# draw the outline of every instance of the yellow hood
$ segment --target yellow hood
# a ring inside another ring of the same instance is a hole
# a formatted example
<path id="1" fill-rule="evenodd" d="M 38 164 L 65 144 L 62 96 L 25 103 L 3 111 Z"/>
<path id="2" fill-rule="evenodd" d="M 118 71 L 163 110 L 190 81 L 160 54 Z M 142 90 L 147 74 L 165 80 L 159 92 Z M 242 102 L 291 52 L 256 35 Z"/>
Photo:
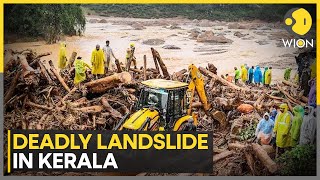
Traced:
<path id="1" fill-rule="evenodd" d="M 148 118 L 153 119 L 159 115 L 158 111 L 154 110 L 152 111 L 148 108 L 144 108 L 136 112 L 123 124 L 123 128 L 134 130 L 138 130 L 144 123 L 147 119 Z"/>

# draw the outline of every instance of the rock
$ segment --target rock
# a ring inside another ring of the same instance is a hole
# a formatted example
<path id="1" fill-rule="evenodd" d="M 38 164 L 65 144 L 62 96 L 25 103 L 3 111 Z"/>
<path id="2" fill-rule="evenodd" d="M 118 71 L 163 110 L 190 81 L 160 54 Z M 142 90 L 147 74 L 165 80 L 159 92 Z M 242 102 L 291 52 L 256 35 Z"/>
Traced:
<path id="1" fill-rule="evenodd" d="M 197 39 L 198 35 L 199 37 L 200 32 L 192 32 L 189 34 L 189 38 L 193 39 Z"/>
<path id="2" fill-rule="evenodd" d="M 105 19 L 101 19 L 101 20 L 97 22 L 99 23 L 107 23 L 107 20 Z"/>
<path id="3" fill-rule="evenodd" d="M 202 27 L 210 27 L 214 24 L 210 21 L 205 19 L 203 21 L 202 19 L 199 23 L 199 26 Z"/>
<path id="4" fill-rule="evenodd" d="M 192 23 L 197 24 L 200 22 L 198 19 L 194 19 L 192 22 Z"/>
<path id="5" fill-rule="evenodd" d="M 201 33 L 201 29 L 199 28 L 194 28 L 187 31 L 190 33 L 194 32 Z"/>
<path id="6" fill-rule="evenodd" d="M 174 45 L 166 45 L 161 48 L 168 49 L 181 49 L 181 48 Z"/>
<path id="7" fill-rule="evenodd" d="M 241 25 L 238 23 L 232 23 L 228 25 L 228 29 L 248 29 L 249 27 L 244 26 L 246 25 Z"/>
<path id="8" fill-rule="evenodd" d="M 237 31 L 234 33 L 234 36 L 237 36 L 239 38 L 245 37 L 246 36 L 250 34 L 242 34 L 241 32 Z"/>
<path id="9" fill-rule="evenodd" d="M 270 43 L 265 40 L 260 40 L 258 41 L 254 41 L 260 45 L 265 45 Z"/>
<path id="10" fill-rule="evenodd" d="M 256 29 L 260 30 L 271 30 L 271 28 L 267 26 L 263 26 Z"/>
<path id="11" fill-rule="evenodd" d="M 90 18 L 89 23 L 98 23 L 99 20 L 97 19 L 91 19 Z"/>
<path id="12" fill-rule="evenodd" d="M 136 30 L 141 30 L 146 29 L 142 23 L 136 22 L 135 24 L 134 22 L 131 26 Z"/>
<path id="13" fill-rule="evenodd" d="M 167 28 L 172 29 L 183 29 L 177 25 L 171 25 Z"/>
<path id="14" fill-rule="evenodd" d="M 199 34 L 197 38 L 197 42 L 201 42 L 218 43 L 232 43 L 233 41 L 223 36 L 224 35 L 215 36 L 213 32 L 211 31 L 206 31 L 203 33 Z"/>
<path id="15" fill-rule="evenodd" d="M 161 45 L 165 43 L 165 41 L 161 39 L 150 39 L 143 41 L 143 44 L 150 45 Z"/>
<path id="16" fill-rule="evenodd" d="M 223 27 L 215 27 L 214 30 L 223 30 Z"/>

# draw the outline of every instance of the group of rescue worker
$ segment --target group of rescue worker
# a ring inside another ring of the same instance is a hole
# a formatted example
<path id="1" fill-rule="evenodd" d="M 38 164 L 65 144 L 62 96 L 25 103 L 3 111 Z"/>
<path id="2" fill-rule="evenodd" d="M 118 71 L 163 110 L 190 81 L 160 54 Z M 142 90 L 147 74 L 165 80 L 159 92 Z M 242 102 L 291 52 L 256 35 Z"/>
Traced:
<path id="1" fill-rule="evenodd" d="M 263 118 L 259 122 L 256 128 L 255 137 L 256 135 L 256 141 L 261 144 L 268 145 L 276 145 L 277 154 L 283 152 L 287 149 L 300 145 L 315 144 L 316 142 L 316 111 L 314 106 L 308 105 L 304 107 L 298 105 L 293 108 L 293 114 L 288 110 L 288 106 L 285 102 L 279 106 L 279 109 L 272 109 L 270 113 L 265 113 Z"/>
<path id="2" fill-rule="evenodd" d="M 119 63 L 119 60 L 115 56 L 111 47 L 108 39 L 105 45 L 101 50 L 100 44 L 97 44 L 91 55 L 91 66 L 84 61 L 81 56 L 78 56 L 74 62 L 75 71 L 74 84 L 80 86 L 80 83 L 86 80 L 86 70 L 89 69 L 91 70 L 91 74 L 95 76 L 96 79 L 103 77 L 108 71 L 116 68 L 115 62 Z M 135 47 L 134 43 L 130 43 L 130 47 L 126 50 L 126 64 L 125 69 L 128 71 L 133 63 L 135 69 L 137 68 L 136 59 L 134 55 Z M 68 61 L 66 54 L 66 43 L 61 43 L 60 46 L 59 56 L 58 63 L 58 68 L 61 70 L 67 67 Z M 111 60 L 112 57 L 115 60 Z"/>
<path id="3" fill-rule="evenodd" d="M 272 71 L 272 67 L 265 67 L 263 74 L 258 64 L 256 67 L 252 66 L 250 67 L 246 64 L 243 65 L 242 64 L 240 69 L 239 69 L 236 67 L 234 67 L 234 77 L 233 77 L 228 74 L 226 74 L 226 78 L 229 82 L 233 82 L 233 80 L 235 84 L 238 84 L 240 79 L 243 83 L 244 83 L 248 85 L 251 84 L 259 85 L 262 84 L 266 86 L 267 87 L 269 87 L 271 83 Z"/>

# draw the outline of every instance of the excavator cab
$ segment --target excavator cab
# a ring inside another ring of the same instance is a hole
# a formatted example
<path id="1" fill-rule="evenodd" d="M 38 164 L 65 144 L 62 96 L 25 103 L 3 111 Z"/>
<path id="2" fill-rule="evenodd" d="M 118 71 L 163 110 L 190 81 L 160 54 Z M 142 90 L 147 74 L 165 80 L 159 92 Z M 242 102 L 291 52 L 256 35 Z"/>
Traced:
<path id="1" fill-rule="evenodd" d="M 193 63 L 188 67 L 190 80 L 189 84 L 187 83 L 176 81 L 160 79 L 152 79 L 141 82 L 144 86 L 140 94 L 138 103 L 136 103 L 133 114 L 129 114 L 129 113 L 122 118 L 114 129 L 115 130 L 150 130 L 154 131 L 163 130 L 171 130 L 175 131 L 182 130 L 192 130 L 196 129 L 197 122 L 197 113 L 192 112 L 192 103 L 196 92 L 207 114 L 210 108 L 210 104 L 207 102 L 207 98 L 204 86 L 203 76 L 195 65 Z"/>
<path id="2" fill-rule="evenodd" d="M 155 131 L 163 129 L 166 130 L 183 130 L 184 125 L 192 119 L 194 123 L 193 117 L 187 114 L 189 106 L 189 92 L 187 94 L 188 84 L 186 83 L 175 81 L 160 79 L 150 79 L 152 80 L 143 81 L 142 83 L 144 87 L 141 92 L 139 99 L 134 108 L 137 111 L 132 114 L 129 118 L 125 116 L 114 129 L 119 130 L 150 130 Z"/>

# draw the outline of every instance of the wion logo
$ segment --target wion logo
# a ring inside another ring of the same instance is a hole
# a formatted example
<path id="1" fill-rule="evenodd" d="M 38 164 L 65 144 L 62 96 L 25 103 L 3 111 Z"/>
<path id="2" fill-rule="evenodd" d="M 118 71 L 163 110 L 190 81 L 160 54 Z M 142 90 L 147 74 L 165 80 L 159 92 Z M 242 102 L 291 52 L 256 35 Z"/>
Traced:
<path id="1" fill-rule="evenodd" d="M 284 18 L 285 28 L 288 32 L 297 36 L 302 37 L 308 33 L 311 28 L 312 24 L 312 18 L 309 12 L 303 8 L 294 8 L 290 10 L 285 14 Z M 297 39 L 282 39 L 282 41 L 284 45 L 284 47 L 292 47 L 296 48 L 296 47 L 300 48 L 307 47 L 313 47 L 314 43 L 313 39 L 309 40 L 307 39 L 299 38 Z"/>

